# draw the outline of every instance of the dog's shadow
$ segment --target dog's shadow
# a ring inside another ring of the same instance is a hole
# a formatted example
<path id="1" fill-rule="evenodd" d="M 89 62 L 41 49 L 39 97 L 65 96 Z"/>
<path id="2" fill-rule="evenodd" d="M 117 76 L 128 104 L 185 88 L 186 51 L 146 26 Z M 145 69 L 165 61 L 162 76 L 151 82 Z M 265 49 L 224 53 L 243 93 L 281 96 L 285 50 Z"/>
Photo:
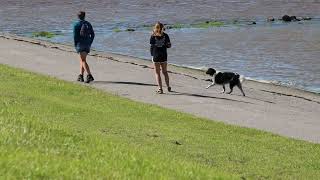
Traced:
<path id="1" fill-rule="evenodd" d="M 273 104 L 277 104 L 274 102 L 270 101 L 257 98 L 246 96 L 245 97 L 248 99 L 250 99 L 263 102 L 266 103 Z M 240 95 L 239 95 L 235 95 L 235 96 L 244 97 Z"/>
<path id="2" fill-rule="evenodd" d="M 192 93 L 179 92 L 175 91 L 171 91 L 170 95 L 180 95 L 189 96 L 203 98 L 218 99 L 222 100 L 226 100 L 236 102 L 240 102 L 249 104 L 253 104 L 254 103 L 238 100 L 232 99 L 221 97 L 211 96 L 198 94 Z"/>

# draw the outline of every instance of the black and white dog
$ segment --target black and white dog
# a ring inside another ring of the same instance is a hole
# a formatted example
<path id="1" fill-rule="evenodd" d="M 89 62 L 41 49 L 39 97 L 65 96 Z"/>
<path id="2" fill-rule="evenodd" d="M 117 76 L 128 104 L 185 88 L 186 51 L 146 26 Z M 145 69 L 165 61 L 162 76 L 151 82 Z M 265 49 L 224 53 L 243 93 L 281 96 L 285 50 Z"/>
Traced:
<path id="1" fill-rule="evenodd" d="M 212 80 L 212 84 L 210 84 L 207 88 L 207 89 L 215 85 L 216 84 L 221 85 L 223 86 L 223 90 L 222 93 L 226 92 L 225 91 L 225 84 L 229 84 L 230 86 L 230 92 L 228 92 L 228 94 L 232 93 L 234 85 L 235 86 L 237 86 L 240 90 L 242 93 L 244 97 L 245 95 L 245 93 L 243 91 L 241 82 L 239 74 L 231 72 L 219 72 L 217 73 L 215 69 L 211 68 L 209 68 L 206 73 L 207 74 L 213 77 Z"/>

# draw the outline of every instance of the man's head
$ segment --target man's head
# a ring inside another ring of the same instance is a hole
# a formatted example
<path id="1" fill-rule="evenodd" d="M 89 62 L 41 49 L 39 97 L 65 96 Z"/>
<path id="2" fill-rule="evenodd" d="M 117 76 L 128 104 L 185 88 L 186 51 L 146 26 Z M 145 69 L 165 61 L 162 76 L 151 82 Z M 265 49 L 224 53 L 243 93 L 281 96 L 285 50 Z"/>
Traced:
<path id="1" fill-rule="evenodd" d="M 79 11 L 78 16 L 78 17 L 80 20 L 84 20 L 85 18 L 86 13 L 83 11 Z"/>

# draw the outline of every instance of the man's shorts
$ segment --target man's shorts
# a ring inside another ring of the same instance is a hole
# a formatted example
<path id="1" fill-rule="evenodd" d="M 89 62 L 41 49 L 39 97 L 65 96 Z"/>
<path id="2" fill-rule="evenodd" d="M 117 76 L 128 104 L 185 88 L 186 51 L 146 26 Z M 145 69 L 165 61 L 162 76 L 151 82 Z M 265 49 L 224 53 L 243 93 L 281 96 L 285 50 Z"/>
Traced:
<path id="1" fill-rule="evenodd" d="M 90 48 L 92 48 L 88 45 L 82 45 L 78 44 L 75 48 L 76 48 L 76 52 L 78 53 L 85 52 L 89 54 L 90 52 Z"/>

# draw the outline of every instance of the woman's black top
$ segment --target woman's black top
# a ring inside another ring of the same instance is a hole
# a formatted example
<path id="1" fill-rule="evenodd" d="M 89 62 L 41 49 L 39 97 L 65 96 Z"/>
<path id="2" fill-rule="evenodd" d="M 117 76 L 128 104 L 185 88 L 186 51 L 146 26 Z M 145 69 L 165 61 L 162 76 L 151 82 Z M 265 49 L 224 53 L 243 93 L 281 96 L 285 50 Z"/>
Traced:
<path id="1" fill-rule="evenodd" d="M 156 36 L 152 35 L 150 39 L 151 48 L 150 49 L 151 56 L 153 56 L 153 61 L 156 62 L 163 62 L 167 61 L 167 48 L 170 48 L 171 46 L 170 40 L 169 36 L 165 33 L 164 32 L 162 36 Z"/>

